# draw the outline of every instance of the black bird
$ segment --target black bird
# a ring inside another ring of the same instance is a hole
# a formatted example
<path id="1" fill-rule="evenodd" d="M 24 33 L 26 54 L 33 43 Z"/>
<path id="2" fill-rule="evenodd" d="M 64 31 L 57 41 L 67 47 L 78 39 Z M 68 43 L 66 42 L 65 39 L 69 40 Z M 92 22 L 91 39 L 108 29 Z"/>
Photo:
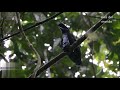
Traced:
<path id="1" fill-rule="evenodd" d="M 73 44 L 76 40 L 74 36 L 72 36 L 74 35 L 70 33 L 69 28 L 64 25 L 63 23 L 59 23 L 58 25 L 62 33 L 62 38 L 60 47 L 66 52 L 67 52 L 67 54 L 72 61 L 77 65 L 81 65 L 82 61 L 81 63 L 81 52 L 79 47 L 78 47 L 71 52 L 69 52 L 69 46 Z"/>

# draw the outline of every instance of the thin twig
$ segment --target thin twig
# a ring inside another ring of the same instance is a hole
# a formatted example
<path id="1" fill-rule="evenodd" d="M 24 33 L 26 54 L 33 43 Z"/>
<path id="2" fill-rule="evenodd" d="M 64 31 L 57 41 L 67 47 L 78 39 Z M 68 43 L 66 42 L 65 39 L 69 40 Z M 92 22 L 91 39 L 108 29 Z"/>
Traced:
<path id="1" fill-rule="evenodd" d="M 103 26 L 101 25 L 105 23 L 105 21 L 109 20 L 111 16 L 115 14 L 115 12 L 111 12 L 107 13 L 104 17 L 105 18 L 103 18 L 94 25 L 82 36 L 76 41 L 71 45 L 70 51 L 72 51 L 77 47 L 87 38 L 89 34 L 94 32 L 95 31 L 101 26 Z M 51 60 L 46 64 L 44 65 L 38 70 L 36 75 L 38 75 L 49 67 L 54 64 L 66 55 L 66 53 L 65 52 L 61 52 L 61 53 Z M 28 77 L 31 78 L 32 74 Z"/>
<path id="2" fill-rule="evenodd" d="M 49 21 L 61 14 L 64 12 L 60 12 L 56 14 L 45 20 L 37 23 L 28 27 L 22 30 L 24 31 L 24 32 L 30 29 L 34 28 L 39 25 Z M 9 38 L 19 34 L 22 32 L 20 31 L 17 32 L 9 36 L 5 37 L 1 39 L 0 40 L 1 41 L 2 41 Z"/>
<path id="3" fill-rule="evenodd" d="M 93 73 L 95 77 L 96 78 L 97 78 L 95 68 L 93 63 L 93 59 L 94 49 L 94 41 L 90 42 L 92 43 L 91 52 L 90 53 L 90 57 L 92 60 L 92 65 Z"/>
<path id="4" fill-rule="evenodd" d="M 5 62 L 10 63 L 8 61 L 2 53 L 0 53 L 0 58 L 4 59 Z"/>
<path id="5" fill-rule="evenodd" d="M 20 31 L 25 38 L 30 48 L 31 50 L 32 48 L 32 50 L 35 54 L 38 60 L 38 62 L 36 68 L 34 69 L 34 73 L 33 77 L 37 76 L 36 75 L 37 68 L 38 69 L 41 65 L 41 59 L 39 54 L 30 41 L 23 30 L 22 26 L 20 22 L 20 16 L 19 12 L 16 12 L 17 19 Z"/>
<path id="6" fill-rule="evenodd" d="M 44 51 L 45 63 L 48 63 L 49 59 L 48 61 L 47 50 L 46 48 Z M 48 78 L 51 78 L 50 66 L 46 71 L 47 75 L 48 73 Z"/>

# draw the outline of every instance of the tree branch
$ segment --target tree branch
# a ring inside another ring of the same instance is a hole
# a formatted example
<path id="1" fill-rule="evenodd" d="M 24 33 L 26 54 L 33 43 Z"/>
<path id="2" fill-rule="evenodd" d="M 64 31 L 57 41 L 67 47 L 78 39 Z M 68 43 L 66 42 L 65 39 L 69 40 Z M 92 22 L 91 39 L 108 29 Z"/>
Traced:
<path id="1" fill-rule="evenodd" d="M 84 35 L 80 37 L 77 41 L 72 44 L 71 49 L 73 50 L 74 49 L 85 40 L 88 36 L 88 35 L 92 33 L 102 26 L 102 24 L 103 24 L 108 20 L 110 19 L 113 14 L 115 14 L 115 12 L 110 12 L 108 13 L 100 20 L 88 30 L 87 31 Z"/>
<path id="2" fill-rule="evenodd" d="M 49 21 L 61 14 L 64 12 L 60 12 L 56 14 L 45 20 L 37 23 L 33 25 L 28 27 L 29 28 L 27 28 L 22 31 L 26 31 L 35 27 L 39 25 Z M 1 39 L 0 40 L 1 41 L 2 41 L 9 38 L 19 34 L 22 32 L 20 31 L 17 32 L 9 36 L 5 37 Z"/>
<path id="3" fill-rule="evenodd" d="M 48 61 L 47 50 L 46 48 L 44 51 L 45 63 L 48 63 L 49 59 Z M 46 71 L 46 74 L 48 74 L 48 78 L 51 78 L 51 74 L 50 67 L 48 67 Z"/>
<path id="4" fill-rule="evenodd" d="M 71 50 L 70 48 L 71 51 L 75 49 L 77 47 L 87 38 L 89 34 L 95 31 L 101 26 L 102 26 L 102 24 L 106 23 L 104 22 L 110 19 L 113 14 L 114 16 L 115 12 L 110 12 L 108 13 L 99 21 L 94 25 L 82 36 L 76 41 L 71 45 Z M 38 75 L 49 67 L 54 64 L 66 55 L 66 52 L 61 52 L 61 53 L 51 60 L 46 64 L 41 67 L 38 71 L 36 75 Z M 32 74 L 28 77 L 31 78 Z"/>
<path id="5" fill-rule="evenodd" d="M 54 64 L 66 55 L 66 52 L 61 52 L 60 54 L 55 57 L 46 64 L 41 67 L 37 72 L 36 76 L 37 76 L 42 72 L 48 68 L 52 65 Z M 32 73 L 31 75 L 27 78 L 31 78 L 32 77 Z"/>
<path id="6" fill-rule="evenodd" d="M 37 76 L 36 75 L 36 72 L 39 68 L 41 65 L 41 59 L 39 54 L 30 41 L 23 30 L 22 26 L 20 22 L 20 16 L 19 12 L 16 12 L 16 15 L 18 23 L 19 28 L 22 34 L 26 40 L 30 48 L 31 50 L 32 48 L 32 50 L 35 54 L 38 60 L 37 61 L 37 65 L 35 69 L 34 68 L 34 73 L 33 77 Z"/>
<path id="7" fill-rule="evenodd" d="M 96 72 L 93 61 L 94 49 L 94 41 L 92 41 L 91 44 L 92 44 L 90 50 L 90 59 L 92 59 L 92 63 L 91 61 L 92 65 L 93 73 L 96 79 L 97 77 Z"/>

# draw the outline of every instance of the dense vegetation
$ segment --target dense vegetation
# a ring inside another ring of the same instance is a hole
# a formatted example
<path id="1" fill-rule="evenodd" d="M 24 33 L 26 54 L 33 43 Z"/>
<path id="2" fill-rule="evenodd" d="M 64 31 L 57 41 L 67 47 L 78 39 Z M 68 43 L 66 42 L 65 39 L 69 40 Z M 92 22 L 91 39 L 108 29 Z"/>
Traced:
<path id="1" fill-rule="evenodd" d="M 61 33 L 57 25 L 57 23 L 62 22 L 70 26 L 70 31 L 76 38 L 77 39 L 84 34 L 90 28 L 106 15 L 107 12 L 64 12 L 60 14 L 55 16 L 55 17 L 44 22 L 39 25 L 35 23 L 37 23 L 41 22 L 57 14 L 57 12 L 22 12 L 18 13 L 14 12 L 1 12 L 0 15 L 0 58 L 1 62 L 0 60 L 1 73 L 0 71 L 1 78 L 26 78 L 33 73 L 35 68 L 36 68 L 37 62 L 36 62 L 38 59 L 41 60 L 41 66 L 45 64 L 53 58 L 62 52 L 62 50 L 59 46 L 60 39 L 62 34 Z M 93 33 L 91 33 L 85 41 L 80 44 L 82 55 L 81 54 L 83 65 L 80 69 L 71 61 L 67 55 L 62 58 L 57 62 L 53 65 L 52 65 L 47 69 L 42 72 L 38 77 L 39 78 L 94 78 L 118 78 L 120 75 L 120 61 L 119 63 L 120 57 L 120 37 L 119 39 L 120 31 L 120 13 L 116 12 L 110 19 L 110 20 L 105 23 Z M 36 26 L 36 27 L 23 31 L 25 29 L 30 27 L 35 24 L 37 25 Z M 13 36 L 12 35 L 17 32 L 22 32 L 20 33 Z M 9 63 L 5 63 L 4 59 L 6 58 Z M 12 36 L 6 39 L 4 38 L 9 36 Z M 6 67 L 4 71 L 2 67 Z"/>

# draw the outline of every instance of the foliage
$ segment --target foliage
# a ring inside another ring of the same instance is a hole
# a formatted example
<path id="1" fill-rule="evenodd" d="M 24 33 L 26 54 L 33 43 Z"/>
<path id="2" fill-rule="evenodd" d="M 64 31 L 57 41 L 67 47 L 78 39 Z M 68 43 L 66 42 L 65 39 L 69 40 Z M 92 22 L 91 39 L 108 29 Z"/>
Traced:
<path id="1" fill-rule="evenodd" d="M 89 37 L 79 46 L 81 46 L 82 58 L 83 65 L 80 69 L 66 56 L 64 57 L 59 61 L 40 74 L 38 78 L 91 78 L 95 78 L 93 77 L 102 78 L 118 78 L 120 75 L 120 61 L 119 63 L 120 57 L 120 37 L 119 39 L 120 31 L 120 19 L 119 12 L 118 12 L 114 14 L 114 15 L 110 20 L 110 21 L 106 23 L 95 32 L 89 35 Z M 65 12 L 51 20 L 27 31 L 25 33 L 28 38 L 41 57 L 42 65 L 43 65 L 60 53 L 62 52 L 61 48 L 59 46 L 60 39 L 61 37 L 61 33 L 57 25 L 58 22 L 62 22 L 65 23 L 70 26 L 70 30 L 72 34 L 73 33 L 76 38 L 80 38 L 80 36 L 84 34 L 88 29 L 103 17 L 106 13 L 107 12 Z M 35 54 L 29 46 L 29 45 L 26 41 L 26 40 L 22 34 L 19 34 L 1 42 L 0 45 L 0 53 L 4 55 L 6 59 L 12 63 L 16 63 L 15 64 L 14 70 L 2 70 L 1 77 L 2 78 L 26 78 L 32 73 L 33 73 L 35 66 L 36 68 L 36 63 L 34 63 L 37 59 L 36 55 Z M 1 12 L 0 15 L 0 39 L 1 39 L 19 31 L 18 26 L 17 19 L 15 12 Z M 21 21 L 23 28 L 24 29 L 38 22 L 40 22 L 56 14 L 58 12 L 20 12 Z M 1 63 L 3 62 L 3 58 L 1 58 Z M 26 66 L 25 70 L 22 66 Z"/>

